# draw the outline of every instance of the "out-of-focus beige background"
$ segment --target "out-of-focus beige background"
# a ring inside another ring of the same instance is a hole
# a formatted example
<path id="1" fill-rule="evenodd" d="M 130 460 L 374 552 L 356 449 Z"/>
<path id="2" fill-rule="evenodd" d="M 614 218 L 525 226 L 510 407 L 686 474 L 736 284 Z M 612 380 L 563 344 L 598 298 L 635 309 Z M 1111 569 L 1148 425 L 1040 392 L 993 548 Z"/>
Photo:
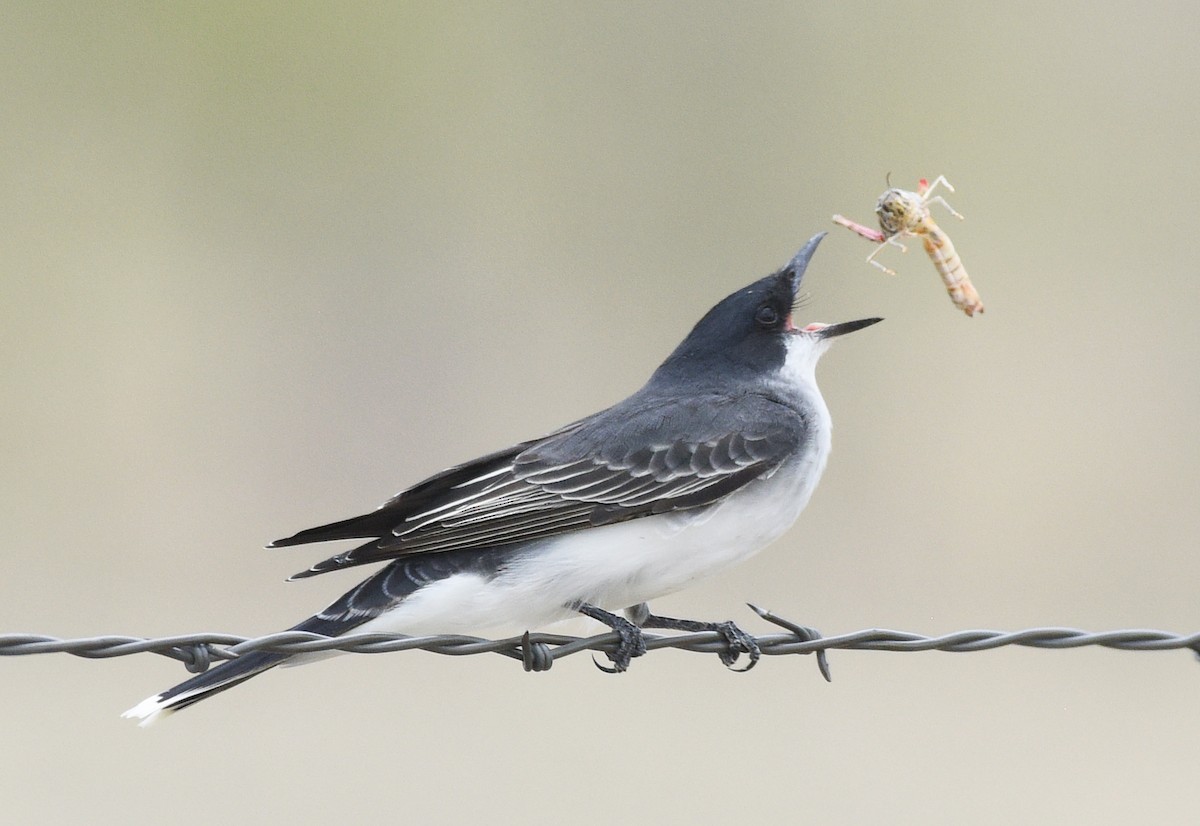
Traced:
<path id="1" fill-rule="evenodd" d="M 1197 194 L 1200 190 L 1200 13 L 1187 4 L 828 5 L 162 4 L 5 4 L 0 32 L 0 561 L 0 632 L 155 635 L 209 630 L 257 635 L 289 626 L 354 584 L 359 572 L 284 585 L 329 548 L 262 551 L 265 541 L 366 509 L 442 467 L 555 427 L 630 393 L 716 299 L 783 264 L 814 231 L 832 230 L 811 269 L 804 321 L 886 316 L 886 323 L 840 343 L 819 371 L 836 426 L 834 453 L 823 484 L 794 531 L 742 568 L 657 604 L 665 614 L 737 619 L 756 633 L 771 630 L 741 606 L 748 599 L 831 634 L 879 626 L 933 634 L 971 627 L 1200 630 L 1200 485 Z M 123 708 L 188 676 L 178 664 L 148 655 L 96 662 L 56 655 L 0 661 L 0 821 L 25 824 L 385 821 L 530 823 L 572 821 L 952 824 L 1193 822 L 1200 757 L 1200 666 L 1190 654 L 1008 649 L 973 655 L 834 652 L 832 686 L 821 681 L 810 658 L 768 658 L 750 675 L 727 674 L 714 657 L 662 651 L 609 678 L 579 656 L 533 676 L 503 657 L 361 656 L 271 673 L 147 731 L 119 719 Z M 896 184 L 945 173 L 964 223 L 941 214 L 988 306 L 973 320 L 953 310 L 921 249 L 884 254 L 901 275 L 890 279 L 862 263 L 871 247 L 828 221 L 834 211 L 867 220 L 888 172 Z"/>

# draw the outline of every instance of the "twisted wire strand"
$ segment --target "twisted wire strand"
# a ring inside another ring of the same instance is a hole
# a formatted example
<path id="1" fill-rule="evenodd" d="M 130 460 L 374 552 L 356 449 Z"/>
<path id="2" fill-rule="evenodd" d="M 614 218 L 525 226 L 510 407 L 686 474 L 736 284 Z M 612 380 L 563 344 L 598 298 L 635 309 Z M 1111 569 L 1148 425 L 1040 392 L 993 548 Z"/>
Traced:
<path id="1" fill-rule="evenodd" d="M 417 650 L 452 656 L 493 653 L 519 660 L 527 671 L 545 671 L 557 660 L 582 651 L 613 652 L 619 640 L 614 632 L 587 637 L 527 632 L 522 636 L 496 640 L 460 635 L 443 635 L 412 637 L 390 634 L 351 634 L 335 638 L 302 631 L 287 631 L 251 638 L 231 634 L 201 633 L 153 638 L 110 635 L 70 639 L 28 634 L 0 634 L 0 657 L 60 653 L 97 660 L 150 652 L 181 661 L 193 674 L 206 670 L 214 660 L 229 660 L 254 650 L 290 654 L 332 651 L 369 654 Z M 1153 629 L 1128 629 L 1094 632 L 1064 627 L 1040 627 L 1015 631 L 965 630 L 932 637 L 905 631 L 870 629 L 828 637 L 751 605 L 760 616 L 788 631 L 753 637 L 763 655 L 816 654 L 823 674 L 829 679 L 824 653 L 833 649 L 904 652 L 924 651 L 973 652 L 1009 646 L 1055 649 L 1095 646 L 1132 651 L 1155 651 L 1190 649 L 1200 657 L 1200 632 L 1184 635 Z M 667 648 L 702 653 L 719 653 L 731 650 L 727 638 L 717 631 L 704 631 L 666 636 L 645 634 L 647 652 Z"/>

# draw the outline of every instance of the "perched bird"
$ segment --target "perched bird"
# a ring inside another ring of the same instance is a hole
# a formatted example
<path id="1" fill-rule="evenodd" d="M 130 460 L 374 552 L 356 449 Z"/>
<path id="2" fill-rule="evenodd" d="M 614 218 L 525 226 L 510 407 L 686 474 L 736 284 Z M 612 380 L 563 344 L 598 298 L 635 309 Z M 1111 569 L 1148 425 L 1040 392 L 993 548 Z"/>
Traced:
<path id="1" fill-rule="evenodd" d="M 758 659 L 754 640 L 731 623 L 708 623 L 653 616 L 645 603 L 746 559 L 783 533 L 804 509 L 825 467 L 831 445 L 831 417 L 815 382 L 815 365 L 836 337 L 867 327 L 880 318 L 796 327 L 791 318 L 805 270 L 824 233 L 812 238 L 784 268 L 729 295 L 710 310 L 637 392 L 619 403 L 555 431 L 443 471 L 403 491 L 370 513 L 299 532 L 268 547 L 351 539 L 369 540 L 295 575 L 296 579 L 371 563 L 387 564 L 319 613 L 292 628 L 327 635 L 381 632 L 410 634 L 475 633 L 494 628 L 533 629 L 579 614 L 604 622 L 620 636 L 611 671 L 620 671 L 645 650 L 640 627 L 720 631 L 730 645 L 722 660 L 730 666 L 741 650 Z M 124 714 L 146 723 L 218 693 L 290 659 L 286 654 L 252 651 L 145 700 Z"/>

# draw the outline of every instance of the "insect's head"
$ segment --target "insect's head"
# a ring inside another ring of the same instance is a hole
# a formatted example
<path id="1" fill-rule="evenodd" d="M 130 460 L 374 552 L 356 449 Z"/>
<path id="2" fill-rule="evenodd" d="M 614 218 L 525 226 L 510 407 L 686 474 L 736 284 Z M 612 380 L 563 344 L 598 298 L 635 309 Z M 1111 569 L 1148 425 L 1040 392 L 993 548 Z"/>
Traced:
<path id="1" fill-rule="evenodd" d="M 920 207 L 920 201 L 912 193 L 892 187 L 881 195 L 875 209 L 882 231 L 890 236 L 909 229 Z"/>

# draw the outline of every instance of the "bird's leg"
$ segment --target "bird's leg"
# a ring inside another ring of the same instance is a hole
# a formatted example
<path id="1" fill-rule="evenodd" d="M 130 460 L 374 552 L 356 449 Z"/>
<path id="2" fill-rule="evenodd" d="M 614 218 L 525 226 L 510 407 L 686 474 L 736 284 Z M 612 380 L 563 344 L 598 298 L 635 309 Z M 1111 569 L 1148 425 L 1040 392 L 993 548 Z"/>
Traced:
<path id="1" fill-rule="evenodd" d="M 747 671 L 754 667 L 762 654 L 754 638 L 738 627 L 733 621 L 711 622 L 688 620 L 658 616 L 651 613 L 647 602 L 626 608 L 626 616 L 640 627 L 691 632 L 715 631 L 723 637 L 728 645 L 727 649 L 718 653 L 723 664 L 735 671 Z M 745 668 L 733 669 L 734 664 L 742 652 L 748 653 L 749 661 Z"/>
<path id="2" fill-rule="evenodd" d="M 619 641 L 615 651 L 606 654 L 613 664 L 610 669 L 596 662 L 597 667 L 608 673 L 620 673 L 627 669 L 632 658 L 643 655 L 646 651 L 645 642 L 639 626 L 624 618 L 587 603 L 580 603 L 571 607 L 582 614 L 606 625 L 618 635 Z"/>

